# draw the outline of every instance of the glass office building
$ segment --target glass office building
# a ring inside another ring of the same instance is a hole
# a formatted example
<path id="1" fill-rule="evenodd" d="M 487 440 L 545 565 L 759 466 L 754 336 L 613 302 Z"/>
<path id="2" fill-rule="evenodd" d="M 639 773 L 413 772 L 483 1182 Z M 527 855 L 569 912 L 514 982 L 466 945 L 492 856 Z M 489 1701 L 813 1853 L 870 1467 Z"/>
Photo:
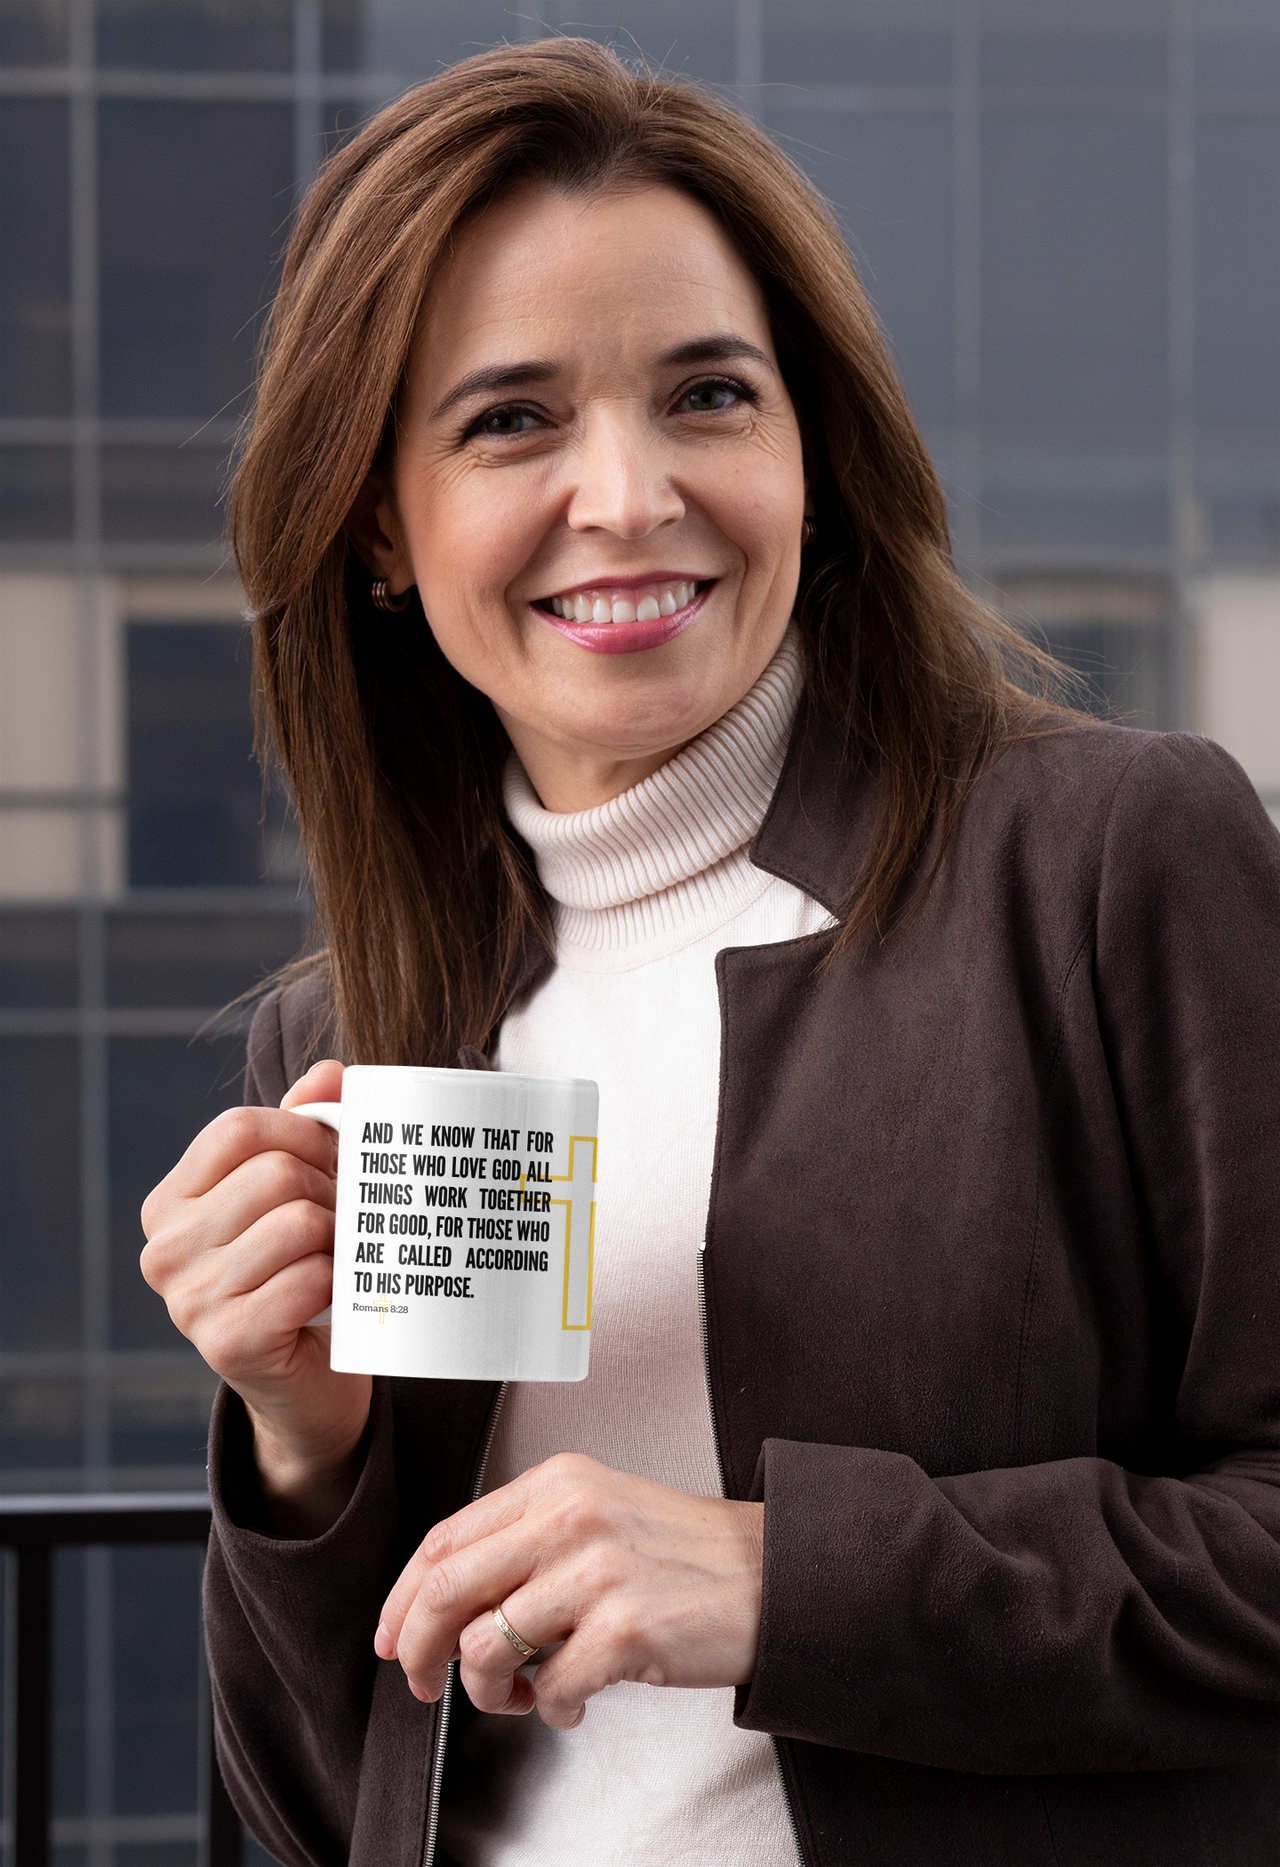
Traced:
<path id="1" fill-rule="evenodd" d="M 220 538 L 227 463 L 248 398 L 253 350 L 295 204 L 328 149 L 384 101 L 470 50 L 561 29 L 545 10 L 463 0 L 0 0 L 0 1489 L 184 1489 L 200 1484 L 211 1377 L 138 1277 L 139 1201 L 200 1125 L 237 1098 L 243 1022 L 219 1009 L 299 948 L 307 930 L 296 843 L 283 799 L 264 792 L 251 756 L 243 601 Z M 845 226 L 948 493 L 958 559 L 976 586 L 1084 671 L 1100 707 L 1139 723 L 1206 730 L 1234 750 L 1280 816 L 1280 6 L 1263 0 L 616 0 L 565 22 L 735 96 L 813 176 Z M 163 1867 L 197 1860 L 195 1555 L 96 1551 L 61 1561 L 57 1859 L 67 1867 Z"/>

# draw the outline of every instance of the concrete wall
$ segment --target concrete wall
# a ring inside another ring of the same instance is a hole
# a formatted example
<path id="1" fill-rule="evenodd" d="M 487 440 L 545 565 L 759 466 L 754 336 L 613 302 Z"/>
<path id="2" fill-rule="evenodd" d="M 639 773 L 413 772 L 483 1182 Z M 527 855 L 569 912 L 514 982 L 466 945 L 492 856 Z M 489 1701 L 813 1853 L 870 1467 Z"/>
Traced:
<path id="1" fill-rule="evenodd" d="M 1195 591 L 1196 631 L 1196 729 L 1219 742 L 1240 761 L 1280 825 L 1280 576 L 1232 574 L 1205 579 Z"/>

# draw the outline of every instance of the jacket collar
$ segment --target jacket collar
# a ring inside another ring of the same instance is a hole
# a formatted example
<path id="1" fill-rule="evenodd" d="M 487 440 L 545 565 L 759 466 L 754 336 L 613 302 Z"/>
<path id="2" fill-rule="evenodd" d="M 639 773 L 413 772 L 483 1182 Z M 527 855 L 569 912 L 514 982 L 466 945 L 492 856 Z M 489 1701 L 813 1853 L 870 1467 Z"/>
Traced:
<path id="1" fill-rule="evenodd" d="M 801 696 L 778 784 L 748 854 L 754 866 L 789 882 L 836 915 L 850 893 L 870 843 L 878 802 L 879 786 L 864 746 L 814 704 L 807 692 Z M 553 969 L 554 957 L 541 940 L 531 937 L 505 1010 L 522 1006 Z M 527 853 L 530 866 L 536 874 L 532 852 Z"/>
<path id="2" fill-rule="evenodd" d="M 791 883 L 835 914 L 849 895 L 871 840 L 880 789 L 865 747 L 812 701 L 807 693 L 801 698 L 781 775 L 761 827 L 751 845 L 749 858 L 756 867 Z"/>

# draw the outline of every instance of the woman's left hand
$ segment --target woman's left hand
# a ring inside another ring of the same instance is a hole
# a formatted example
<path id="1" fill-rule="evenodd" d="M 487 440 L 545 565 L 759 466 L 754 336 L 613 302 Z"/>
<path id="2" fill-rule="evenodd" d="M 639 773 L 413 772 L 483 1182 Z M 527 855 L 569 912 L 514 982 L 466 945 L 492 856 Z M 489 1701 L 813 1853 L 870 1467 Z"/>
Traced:
<path id="1" fill-rule="evenodd" d="M 399 1658 L 412 1691 L 422 1700 L 436 1701 L 444 1690 L 449 1660 L 460 1657 L 462 1683 L 481 1711 L 525 1713 L 536 1707 L 547 1725 L 568 1729 L 581 1722 L 588 1697 L 624 1679 L 660 1686 L 711 1687 L 745 1684 L 754 1671 L 760 1617 L 764 1505 L 690 1495 L 607 1467 L 581 1455 L 555 1456 L 434 1527 L 405 1568 L 385 1603 L 374 1647 L 382 1659 Z M 526 1664 L 492 1618 L 495 1605 L 528 1645 L 561 1645 L 529 1677 L 516 1670 Z"/>

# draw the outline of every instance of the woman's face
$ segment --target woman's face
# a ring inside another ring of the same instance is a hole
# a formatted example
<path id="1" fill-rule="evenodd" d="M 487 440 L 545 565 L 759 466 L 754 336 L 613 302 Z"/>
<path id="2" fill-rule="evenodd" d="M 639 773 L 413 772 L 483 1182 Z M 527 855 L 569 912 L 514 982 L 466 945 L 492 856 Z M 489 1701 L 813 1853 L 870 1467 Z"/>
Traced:
<path id="1" fill-rule="evenodd" d="M 424 305 L 402 400 L 398 456 L 377 508 L 378 529 L 358 539 L 394 593 L 416 582 L 439 647 L 462 676 L 491 699 L 547 808 L 570 811 L 601 802 L 637 782 L 729 709 L 751 687 L 778 647 L 796 596 L 805 490 L 798 422 L 778 369 L 761 292 L 712 214 L 681 192 L 659 187 L 582 198 L 531 186 L 487 210 L 464 230 Z"/>

